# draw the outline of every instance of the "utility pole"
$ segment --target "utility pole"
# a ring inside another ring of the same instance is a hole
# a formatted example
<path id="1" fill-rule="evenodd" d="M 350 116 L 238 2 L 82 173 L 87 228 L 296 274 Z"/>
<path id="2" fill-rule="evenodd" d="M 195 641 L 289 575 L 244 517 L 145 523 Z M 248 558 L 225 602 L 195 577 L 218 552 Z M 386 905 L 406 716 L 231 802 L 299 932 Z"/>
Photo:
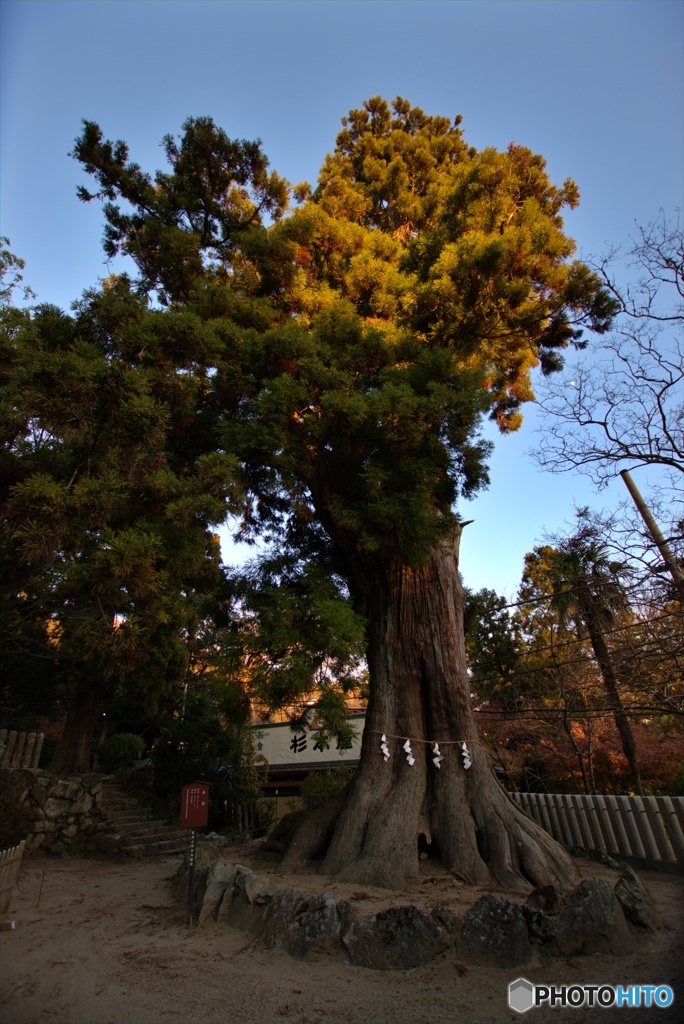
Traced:
<path id="1" fill-rule="evenodd" d="M 675 584 L 680 601 L 684 602 L 684 575 L 672 551 L 660 530 L 636 484 L 633 480 L 628 470 L 621 470 L 620 473 L 646 525 L 649 532 L 662 555 Z"/>

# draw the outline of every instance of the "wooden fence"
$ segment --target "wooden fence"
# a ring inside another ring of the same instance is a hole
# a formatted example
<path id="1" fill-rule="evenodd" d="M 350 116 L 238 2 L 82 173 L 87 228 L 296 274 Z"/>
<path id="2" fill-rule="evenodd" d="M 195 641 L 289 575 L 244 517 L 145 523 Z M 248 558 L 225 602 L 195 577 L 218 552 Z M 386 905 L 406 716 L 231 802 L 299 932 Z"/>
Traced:
<path id="1" fill-rule="evenodd" d="M 226 820 L 225 827 L 226 831 L 234 831 L 240 833 L 253 830 L 257 827 L 258 819 L 258 805 L 256 801 L 252 801 L 248 803 L 234 804 L 227 807 L 226 812 Z"/>
<path id="2" fill-rule="evenodd" d="M 44 740 L 44 733 L 28 732 L 20 732 L 13 730 L 1 729 L 0 734 L 0 766 L 14 768 L 37 768 Z"/>
<path id="3" fill-rule="evenodd" d="M 612 856 L 625 856 L 649 862 L 684 866 L 684 797 L 654 797 L 511 793 L 512 798 L 530 816 L 555 838 L 567 846 L 600 851 Z"/>
<path id="4" fill-rule="evenodd" d="M 17 879 L 25 844 L 24 840 L 16 846 L 0 852 L 0 918 L 8 913 L 14 885 Z"/>

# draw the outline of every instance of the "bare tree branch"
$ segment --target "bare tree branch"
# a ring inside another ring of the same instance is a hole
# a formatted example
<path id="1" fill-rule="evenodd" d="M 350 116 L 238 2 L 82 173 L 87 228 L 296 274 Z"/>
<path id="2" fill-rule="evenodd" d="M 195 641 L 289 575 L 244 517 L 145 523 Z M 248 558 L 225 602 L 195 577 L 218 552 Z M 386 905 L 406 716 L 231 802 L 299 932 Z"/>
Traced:
<path id="1" fill-rule="evenodd" d="M 588 475 L 600 491 L 622 468 L 655 465 L 680 473 L 684 472 L 684 373 L 682 343 L 684 320 L 684 248 L 678 217 L 671 223 L 663 216 L 643 229 L 622 258 L 627 269 L 638 268 L 638 277 L 623 287 L 618 284 L 612 268 L 620 253 L 615 249 L 594 266 L 621 307 L 615 333 L 606 341 L 600 341 L 561 376 L 546 378 L 540 385 L 538 403 L 547 415 L 537 451 L 532 454 L 540 465 L 554 472 L 582 471 Z"/>

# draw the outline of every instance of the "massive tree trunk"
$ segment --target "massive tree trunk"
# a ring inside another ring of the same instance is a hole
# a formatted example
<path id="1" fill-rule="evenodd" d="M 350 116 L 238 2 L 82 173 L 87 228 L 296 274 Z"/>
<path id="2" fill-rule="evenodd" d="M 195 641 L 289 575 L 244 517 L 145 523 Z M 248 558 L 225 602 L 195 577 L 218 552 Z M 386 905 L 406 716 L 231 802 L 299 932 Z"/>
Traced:
<path id="1" fill-rule="evenodd" d="M 577 876 L 572 860 L 554 840 L 516 807 L 494 776 L 480 742 L 470 700 L 463 631 L 464 596 L 458 573 L 458 538 L 436 545 L 424 567 L 411 568 L 398 561 L 366 573 L 363 600 L 369 628 L 368 660 L 371 688 L 360 765 L 340 807 L 323 808 L 302 824 L 284 860 L 284 869 L 295 869 L 325 853 L 321 870 L 342 880 L 397 888 L 419 872 L 419 836 L 438 854 L 445 868 L 470 884 L 498 885 L 522 891 L 548 882 L 564 887 Z M 464 767 L 462 744 L 466 742 L 472 766 Z M 433 761 L 435 742 L 443 758 L 438 768 Z M 384 733 L 390 755 L 386 762 L 380 744 Z M 410 742 L 414 764 L 410 764 L 403 744 Z"/>
<path id="2" fill-rule="evenodd" d="M 82 773 L 91 771 L 92 747 L 93 733 L 97 716 L 98 687 L 88 682 L 79 684 L 73 696 L 66 719 L 64 730 L 48 769 L 56 773 Z"/>

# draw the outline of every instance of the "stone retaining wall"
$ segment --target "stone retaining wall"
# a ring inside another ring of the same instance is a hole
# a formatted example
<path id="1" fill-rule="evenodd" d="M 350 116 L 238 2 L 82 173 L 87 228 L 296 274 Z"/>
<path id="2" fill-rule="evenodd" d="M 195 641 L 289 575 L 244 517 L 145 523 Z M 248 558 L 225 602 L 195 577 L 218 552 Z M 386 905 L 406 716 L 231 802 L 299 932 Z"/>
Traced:
<path id="1" fill-rule="evenodd" d="M 33 821 L 26 843 L 27 851 L 39 848 L 61 854 L 71 849 L 95 852 L 98 848 L 98 836 L 108 828 L 101 811 L 102 777 L 96 773 L 60 777 L 41 769 L 0 768 L 0 785 L 7 788 L 29 811 Z"/>

